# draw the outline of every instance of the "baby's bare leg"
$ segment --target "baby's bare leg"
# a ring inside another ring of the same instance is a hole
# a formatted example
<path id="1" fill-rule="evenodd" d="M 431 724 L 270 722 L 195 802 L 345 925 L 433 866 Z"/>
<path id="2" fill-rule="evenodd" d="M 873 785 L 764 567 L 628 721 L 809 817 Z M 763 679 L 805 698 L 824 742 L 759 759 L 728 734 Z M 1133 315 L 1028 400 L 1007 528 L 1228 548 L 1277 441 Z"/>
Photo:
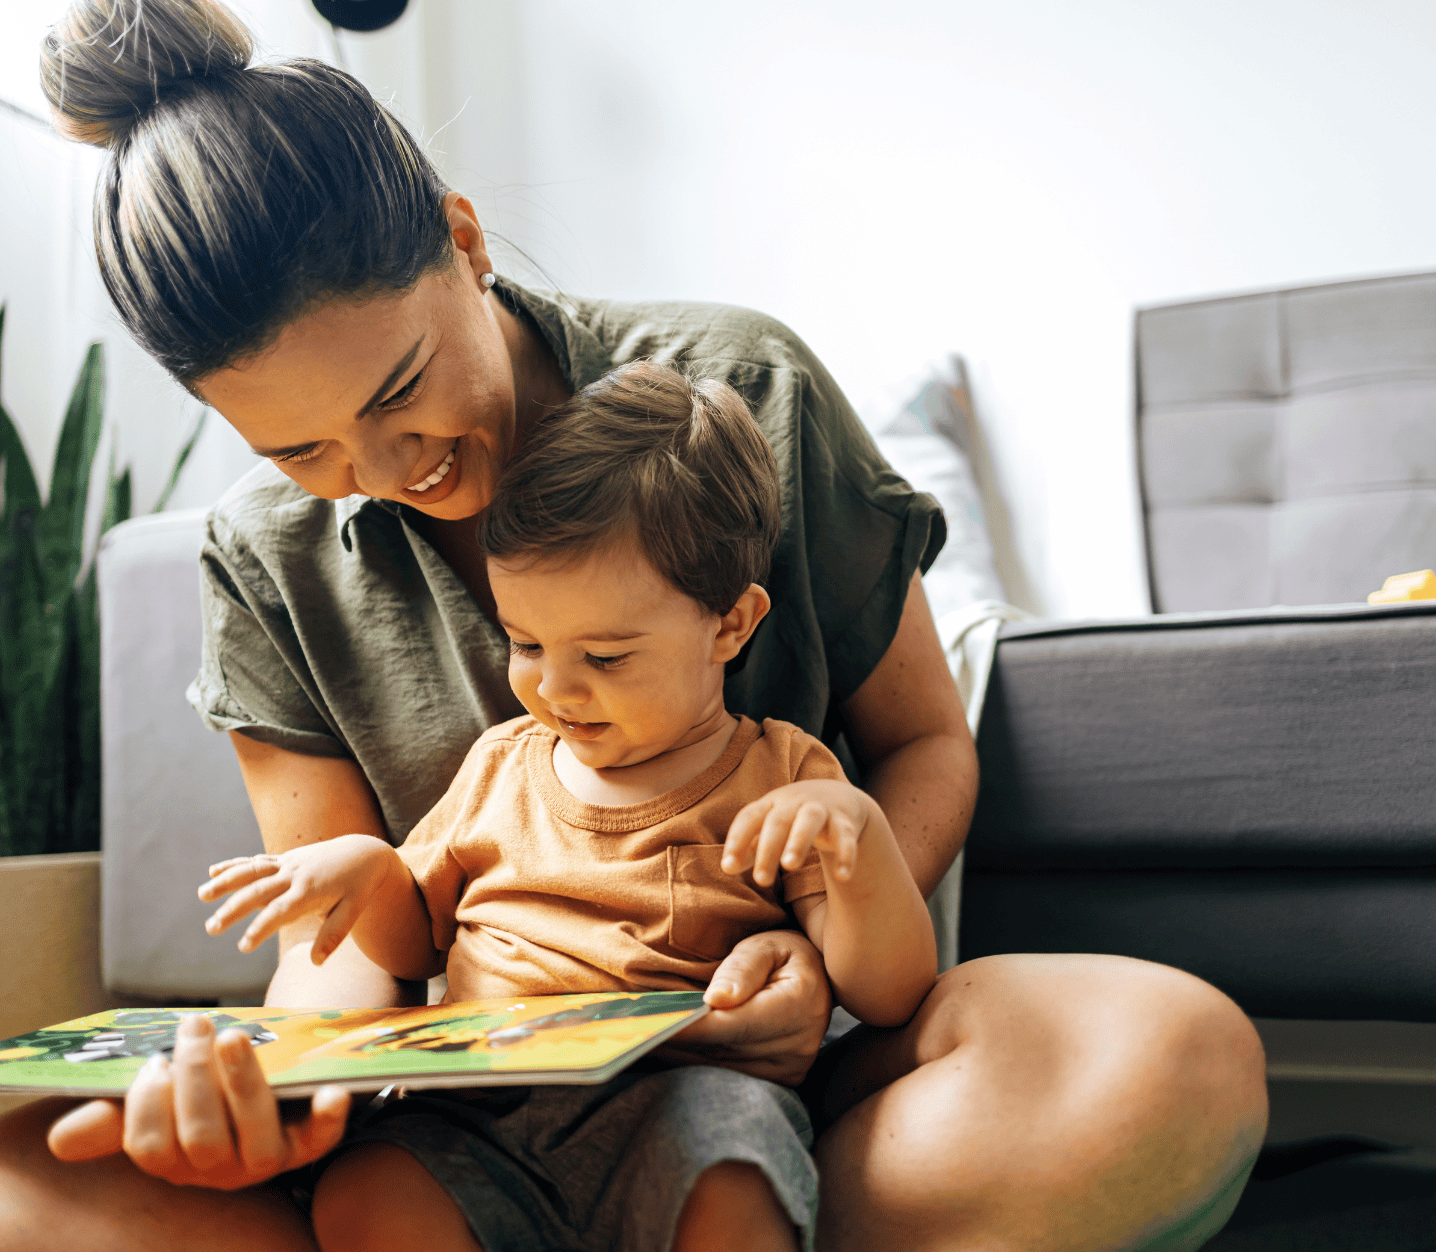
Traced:
<path id="1" fill-rule="evenodd" d="M 679 1217 L 671 1252 L 729 1252 L 738 1247 L 747 1252 L 796 1252 L 799 1246 L 793 1224 L 761 1170 L 751 1163 L 728 1160 L 709 1167 L 698 1178 Z"/>
<path id="2" fill-rule="evenodd" d="M 315 1235 L 322 1252 L 482 1252 L 459 1208 L 429 1172 L 411 1153 L 391 1144 L 378 1143 L 359 1146 L 347 1152 L 324 1172 L 316 1189 L 312 1213 Z"/>

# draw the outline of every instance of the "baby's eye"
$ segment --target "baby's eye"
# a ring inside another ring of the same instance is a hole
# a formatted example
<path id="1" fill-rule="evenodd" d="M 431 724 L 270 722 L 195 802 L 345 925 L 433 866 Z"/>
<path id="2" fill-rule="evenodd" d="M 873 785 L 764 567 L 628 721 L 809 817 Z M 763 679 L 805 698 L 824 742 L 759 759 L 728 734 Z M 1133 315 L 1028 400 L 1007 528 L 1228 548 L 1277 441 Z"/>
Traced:
<path id="1" fill-rule="evenodd" d="M 610 656 L 598 656 L 591 654 L 586 654 L 584 661 L 592 667 L 599 670 L 611 670 L 619 667 L 631 654 L 621 654 Z"/>
<path id="2" fill-rule="evenodd" d="M 537 656 L 541 651 L 541 645 L 534 643 L 524 643 L 510 638 L 509 642 L 511 655 L 519 655 L 527 657 Z"/>

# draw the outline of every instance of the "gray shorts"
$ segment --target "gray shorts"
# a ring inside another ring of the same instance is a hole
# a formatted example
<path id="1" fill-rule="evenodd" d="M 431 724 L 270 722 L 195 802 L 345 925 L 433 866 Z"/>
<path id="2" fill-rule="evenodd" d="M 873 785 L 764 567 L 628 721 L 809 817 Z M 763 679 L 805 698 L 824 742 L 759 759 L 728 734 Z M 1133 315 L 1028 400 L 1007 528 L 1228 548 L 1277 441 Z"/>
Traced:
<path id="1" fill-rule="evenodd" d="M 632 1069 L 599 1086 L 542 1086 L 447 1093 L 421 1092 L 356 1115 L 338 1151 L 363 1143 L 388 1142 L 409 1151 L 437 1179 L 458 1206 L 485 1252 L 669 1252 L 679 1214 L 699 1174 L 721 1161 L 748 1161 L 761 1169 L 811 1252 L 819 1198 L 810 1122 L 801 1100 L 788 1088 L 715 1067 L 687 1066 L 660 1070 Z"/>

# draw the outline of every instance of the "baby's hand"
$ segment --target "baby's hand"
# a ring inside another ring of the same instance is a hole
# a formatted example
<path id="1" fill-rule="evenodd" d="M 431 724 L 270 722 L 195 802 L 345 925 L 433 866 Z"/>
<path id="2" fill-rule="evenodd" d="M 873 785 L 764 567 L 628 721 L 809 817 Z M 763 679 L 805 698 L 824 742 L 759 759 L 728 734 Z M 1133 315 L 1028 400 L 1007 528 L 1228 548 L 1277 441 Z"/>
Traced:
<path id="1" fill-rule="evenodd" d="M 859 845 L 874 801 L 858 788 L 839 780 L 815 780 L 794 783 L 776 789 L 744 807 L 735 818 L 728 833 L 721 864 L 724 871 L 735 875 L 751 867 L 755 881 L 764 887 L 774 883 L 779 866 L 794 871 L 804 863 L 811 848 L 817 847 L 830 873 L 843 882 L 854 873 Z"/>
<path id="2" fill-rule="evenodd" d="M 204 924 L 208 933 L 215 936 L 256 909 L 261 909 L 237 944 L 241 951 L 250 952 L 283 926 L 309 913 L 325 914 L 325 920 L 311 946 L 311 959 L 318 966 L 340 945 L 371 898 L 376 894 L 398 859 L 392 848 L 375 836 L 346 835 L 275 854 L 230 859 L 209 867 L 211 880 L 198 888 L 199 899 L 211 901 L 235 892 Z"/>

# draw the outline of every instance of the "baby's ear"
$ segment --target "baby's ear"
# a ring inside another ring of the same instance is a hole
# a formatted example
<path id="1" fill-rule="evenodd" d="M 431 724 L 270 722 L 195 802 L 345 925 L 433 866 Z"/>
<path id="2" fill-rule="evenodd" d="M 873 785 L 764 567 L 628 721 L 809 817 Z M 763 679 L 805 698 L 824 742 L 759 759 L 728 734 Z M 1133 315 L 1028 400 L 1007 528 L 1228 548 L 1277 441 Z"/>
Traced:
<path id="1" fill-rule="evenodd" d="M 737 656 L 771 608 L 771 598 L 760 584 L 750 583 L 729 612 L 721 617 L 714 645 L 713 662 L 724 665 Z"/>

